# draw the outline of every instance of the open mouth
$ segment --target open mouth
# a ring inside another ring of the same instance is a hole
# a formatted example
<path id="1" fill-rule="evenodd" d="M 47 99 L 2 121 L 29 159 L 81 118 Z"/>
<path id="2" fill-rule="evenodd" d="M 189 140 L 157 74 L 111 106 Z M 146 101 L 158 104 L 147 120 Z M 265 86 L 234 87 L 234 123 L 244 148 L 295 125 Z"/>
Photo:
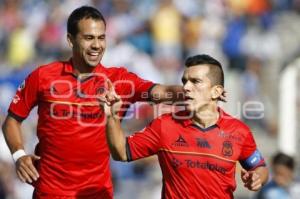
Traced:
<path id="1" fill-rule="evenodd" d="M 92 59 L 97 59 L 100 55 L 102 53 L 98 52 L 90 52 L 86 54 Z"/>
<path id="2" fill-rule="evenodd" d="M 185 101 L 189 101 L 194 99 L 193 98 L 189 96 L 185 96 Z"/>

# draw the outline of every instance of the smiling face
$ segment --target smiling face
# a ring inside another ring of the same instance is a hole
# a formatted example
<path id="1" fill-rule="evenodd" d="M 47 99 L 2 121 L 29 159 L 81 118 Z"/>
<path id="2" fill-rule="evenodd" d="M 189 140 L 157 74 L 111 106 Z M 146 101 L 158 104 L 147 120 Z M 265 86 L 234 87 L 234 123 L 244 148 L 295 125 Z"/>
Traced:
<path id="1" fill-rule="evenodd" d="M 69 44 L 72 48 L 73 52 L 73 62 L 76 67 L 84 68 L 88 68 L 97 66 L 100 62 L 103 56 L 106 47 L 105 30 L 105 23 L 101 20 L 97 20 L 90 18 L 85 18 L 80 20 L 78 24 L 78 33 L 74 36 L 68 33 L 68 40 Z"/>
<path id="2" fill-rule="evenodd" d="M 186 68 L 183 75 L 182 79 L 184 92 L 185 94 L 185 101 L 186 109 L 189 111 L 197 111 L 201 110 L 211 104 L 217 102 L 217 100 L 222 93 L 223 91 L 223 87 L 219 85 L 212 85 L 212 83 L 209 77 L 209 73 L 210 69 L 209 65 L 204 64 L 202 65 L 197 65 L 189 67 Z"/>

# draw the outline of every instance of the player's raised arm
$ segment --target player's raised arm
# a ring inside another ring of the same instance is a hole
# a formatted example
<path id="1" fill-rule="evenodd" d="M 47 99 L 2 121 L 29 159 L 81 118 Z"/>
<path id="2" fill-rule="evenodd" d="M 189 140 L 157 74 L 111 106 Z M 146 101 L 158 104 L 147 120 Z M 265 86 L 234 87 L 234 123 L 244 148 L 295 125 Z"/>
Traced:
<path id="1" fill-rule="evenodd" d="M 106 115 L 106 133 L 107 143 L 108 143 L 111 154 L 114 160 L 123 161 L 127 161 L 126 150 L 126 141 L 123 130 L 122 130 L 120 122 L 120 119 L 118 115 L 119 110 L 122 104 L 121 98 L 117 95 L 113 87 L 112 83 L 108 80 L 107 82 L 108 86 L 108 90 L 105 96 L 106 100 L 100 99 L 101 105 Z"/>
<path id="2" fill-rule="evenodd" d="M 158 84 L 154 86 L 150 93 L 151 99 L 153 102 L 158 103 L 166 102 L 167 103 L 181 102 L 184 101 L 184 91 L 182 86 L 176 85 L 164 85 Z M 226 102 L 226 91 L 224 91 L 220 97 L 220 100 Z"/>
<path id="3" fill-rule="evenodd" d="M 164 85 L 158 84 L 154 86 L 150 93 L 151 99 L 152 101 L 156 103 L 167 102 L 173 103 L 174 102 L 183 101 L 184 99 L 184 95 L 183 88 L 182 86 L 170 85 Z"/>

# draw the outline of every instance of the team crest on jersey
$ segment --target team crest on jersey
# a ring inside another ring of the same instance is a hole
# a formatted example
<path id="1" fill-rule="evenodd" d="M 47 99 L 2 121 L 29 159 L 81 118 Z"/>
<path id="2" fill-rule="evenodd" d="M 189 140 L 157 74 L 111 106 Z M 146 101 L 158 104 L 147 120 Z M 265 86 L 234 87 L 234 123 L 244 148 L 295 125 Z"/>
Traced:
<path id="1" fill-rule="evenodd" d="M 106 91 L 106 88 L 103 86 L 100 87 L 96 89 L 96 94 L 99 95 L 104 95 Z"/>
<path id="2" fill-rule="evenodd" d="M 59 94 L 55 86 L 56 85 L 52 85 L 50 89 L 51 95 L 52 96 Z"/>
<path id="3" fill-rule="evenodd" d="M 173 146 L 182 147 L 188 147 L 188 144 L 185 140 L 182 135 L 179 135 L 179 136 L 176 141 L 172 144 Z"/>
<path id="4" fill-rule="evenodd" d="M 24 89 L 25 87 L 25 79 L 19 86 L 17 90 L 20 91 Z"/>
<path id="5" fill-rule="evenodd" d="M 232 143 L 229 141 L 224 141 L 223 144 L 222 150 L 222 154 L 227 157 L 229 157 L 233 155 L 233 150 Z"/>

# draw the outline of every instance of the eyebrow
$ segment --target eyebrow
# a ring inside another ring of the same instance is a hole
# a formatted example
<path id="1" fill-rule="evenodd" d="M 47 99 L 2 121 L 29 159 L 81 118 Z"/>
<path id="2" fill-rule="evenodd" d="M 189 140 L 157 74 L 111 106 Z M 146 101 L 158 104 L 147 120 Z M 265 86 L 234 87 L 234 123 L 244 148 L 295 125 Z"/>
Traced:
<path id="1" fill-rule="evenodd" d="M 89 36 L 96 37 L 103 37 L 104 36 L 105 38 L 106 34 L 97 35 L 95 36 L 96 35 L 89 33 L 85 33 L 87 34 L 83 34 L 82 33 L 83 37 Z"/>
<path id="2" fill-rule="evenodd" d="M 202 81 L 202 78 L 200 78 L 194 77 L 196 78 L 190 78 L 191 81 L 195 81 L 200 80 Z"/>
<path id="3" fill-rule="evenodd" d="M 188 79 L 184 77 L 182 77 L 181 81 L 183 82 L 188 80 L 193 81 L 200 81 L 198 80 L 202 81 L 203 79 L 202 78 L 192 77 L 188 78 Z"/>

